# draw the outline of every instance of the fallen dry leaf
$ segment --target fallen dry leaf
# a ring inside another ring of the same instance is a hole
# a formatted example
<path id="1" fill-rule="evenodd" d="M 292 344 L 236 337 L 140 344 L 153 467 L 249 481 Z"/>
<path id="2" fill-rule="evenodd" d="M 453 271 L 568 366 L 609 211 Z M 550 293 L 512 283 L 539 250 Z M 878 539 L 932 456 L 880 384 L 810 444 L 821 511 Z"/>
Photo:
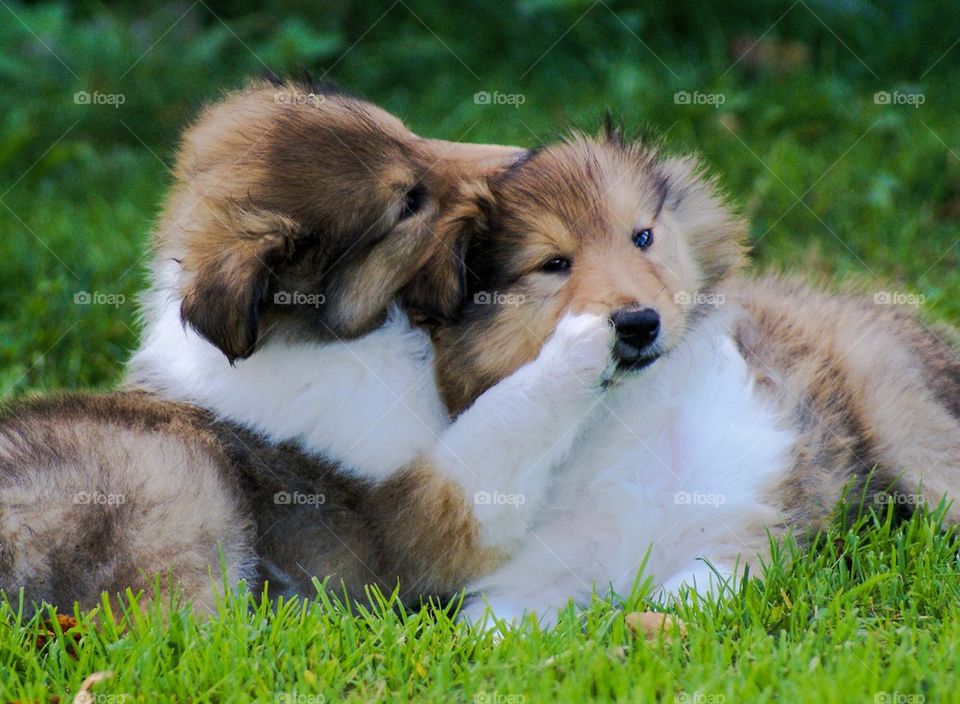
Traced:
<path id="1" fill-rule="evenodd" d="M 82 636 L 81 632 L 78 628 L 78 621 L 72 616 L 61 614 L 56 614 L 56 620 L 63 638 L 73 641 L 67 644 L 67 653 L 74 658 L 77 658 L 76 648 Z M 52 620 L 48 620 L 44 622 L 41 632 L 36 636 L 35 646 L 38 650 L 43 648 L 49 642 L 58 637 L 57 631 Z"/>

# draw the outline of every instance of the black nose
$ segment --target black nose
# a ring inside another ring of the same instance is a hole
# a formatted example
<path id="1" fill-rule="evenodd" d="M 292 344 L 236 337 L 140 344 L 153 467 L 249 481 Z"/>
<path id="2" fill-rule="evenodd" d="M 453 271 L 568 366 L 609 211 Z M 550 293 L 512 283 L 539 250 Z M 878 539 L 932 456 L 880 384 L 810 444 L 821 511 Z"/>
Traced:
<path id="1" fill-rule="evenodd" d="M 611 319 L 614 325 L 618 340 L 630 347 L 634 355 L 648 347 L 657 339 L 660 329 L 660 317 L 655 310 L 647 308 L 640 310 L 623 309 L 614 313 Z"/>

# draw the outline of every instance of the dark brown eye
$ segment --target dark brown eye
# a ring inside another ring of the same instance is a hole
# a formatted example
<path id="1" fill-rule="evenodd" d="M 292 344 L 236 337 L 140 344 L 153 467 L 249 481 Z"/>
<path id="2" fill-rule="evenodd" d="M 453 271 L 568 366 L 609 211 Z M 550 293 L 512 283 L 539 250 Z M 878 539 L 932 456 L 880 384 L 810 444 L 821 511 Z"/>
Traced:
<path id="1" fill-rule="evenodd" d="M 406 219 L 415 215 L 422 210 L 427 200 L 427 189 L 421 184 L 416 184 L 404 195 L 400 219 Z"/>
<path id="2" fill-rule="evenodd" d="M 654 238 L 652 229 L 648 228 L 643 228 L 635 231 L 632 238 L 634 245 L 641 249 L 645 249 L 652 245 Z"/>
<path id="3" fill-rule="evenodd" d="M 561 257 L 556 257 L 546 261 L 541 265 L 540 270 L 544 272 L 553 273 L 564 272 L 570 269 L 571 263 L 569 259 Z"/>

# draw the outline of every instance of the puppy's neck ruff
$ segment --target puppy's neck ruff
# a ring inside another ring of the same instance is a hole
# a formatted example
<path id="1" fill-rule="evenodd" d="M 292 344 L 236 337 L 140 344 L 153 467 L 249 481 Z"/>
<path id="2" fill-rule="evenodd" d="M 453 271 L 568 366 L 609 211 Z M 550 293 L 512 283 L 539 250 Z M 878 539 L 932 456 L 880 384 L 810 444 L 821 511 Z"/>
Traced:
<path id="1" fill-rule="evenodd" d="M 155 269 L 153 286 L 144 295 L 142 313 L 144 323 L 141 344 L 129 363 L 126 386 L 151 391 L 162 398 L 199 405 L 222 418 L 252 429 L 274 442 L 295 442 L 306 452 L 341 462 L 344 469 L 374 478 L 386 476 L 432 445 L 448 420 L 433 379 L 433 353 L 428 334 L 412 327 L 405 314 L 394 308 L 382 327 L 356 340 L 336 342 L 271 342 L 231 367 L 224 354 L 180 320 L 179 266 L 172 260 Z"/>
<path id="2" fill-rule="evenodd" d="M 765 534 L 755 526 L 776 525 L 780 518 L 770 493 L 791 467 L 796 433 L 760 392 L 725 323 L 726 312 L 710 314 L 685 334 L 683 342 L 647 368 L 619 379 L 579 426 L 579 437 L 557 470 L 557 486 L 552 501 L 536 523 L 537 540 L 528 541 L 511 561 L 471 585 L 471 591 L 485 593 L 495 614 L 510 619 L 531 608 L 551 624 L 557 608 L 573 597 L 578 603 L 588 603 L 591 586 L 628 594 L 649 547 L 645 571 L 665 593 L 675 594 L 682 584 L 710 588 L 715 569 L 727 578 L 735 573 L 737 554 L 751 561 L 766 544 Z M 480 620 L 485 605 L 477 600 L 466 607 L 467 620 Z M 542 430 L 556 438 L 565 429 L 555 427 Z"/>

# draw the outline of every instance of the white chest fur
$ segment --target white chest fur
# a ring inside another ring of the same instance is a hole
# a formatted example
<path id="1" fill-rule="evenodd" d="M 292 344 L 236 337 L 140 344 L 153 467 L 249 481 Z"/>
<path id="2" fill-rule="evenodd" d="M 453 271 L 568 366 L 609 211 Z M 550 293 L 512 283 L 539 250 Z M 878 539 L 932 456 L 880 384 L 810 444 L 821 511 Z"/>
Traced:
<path id="1" fill-rule="evenodd" d="M 473 587 L 485 593 L 497 615 L 508 617 L 533 609 L 550 620 L 549 612 L 572 598 L 583 603 L 593 588 L 627 594 L 649 549 L 645 573 L 669 593 L 683 583 L 709 588 L 712 571 L 702 559 L 709 560 L 720 573 L 732 573 L 739 553 L 750 562 L 766 543 L 764 527 L 778 520 L 769 489 L 788 471 L 795 434 L 755 390 L 748 367 L 729 336 L 709 321 L 687 338 L 689 342 L 611 391 L 584 429 L 577 446 L 561 468 L 557 496 L 541 514 L 522 550 L 508 563 Z M 467 609 L 467 618 L 476 617 L 483 607 L 477 603 Z"/>
<path id="2" fill-rule="evenodd" d="M 768 491 L 789 468 L 794 435 L 757 394 L 746 364 L 728 336 L 718 335 L 696 341 L 667 358 L 659 370 L 655 365 L 614 392 L 604 414 L 603 427 L 581 450 L 580 460 L 586 465 L 586 489 L 591 502 L 611 525 L 618 524 L 621 548 L 611 559 L 625 570 L 638 559 L 635 548 L 653 545 L 647 571 L 659 580 L 667 581 L 702 556 L 723 561 L 745 548 L 753 548 L 756 527 L 771 518 Z"/>
<path id="3" fill-rule="evenodd" d="M 256 430 L 275 442 L 296 441 L 308 452 L 341 462 L 344 469 L 375 478 L 384 477 L 431 446 L 448 421 L 434 384 L 431 346 L 427 334 L 412 328 L 404 315 L 394 311 L 385 325 L 364 337 L 350 342 L 270 344 L 232 367 L 221 352 L 180 321 L 178 303 L 155 290 L 146 308 L 147 323 L 141 346 L 129 364 L 128 384 L 154 391 L 165 398 L 192 403 L 207 408 L 217 415 Z"/>

